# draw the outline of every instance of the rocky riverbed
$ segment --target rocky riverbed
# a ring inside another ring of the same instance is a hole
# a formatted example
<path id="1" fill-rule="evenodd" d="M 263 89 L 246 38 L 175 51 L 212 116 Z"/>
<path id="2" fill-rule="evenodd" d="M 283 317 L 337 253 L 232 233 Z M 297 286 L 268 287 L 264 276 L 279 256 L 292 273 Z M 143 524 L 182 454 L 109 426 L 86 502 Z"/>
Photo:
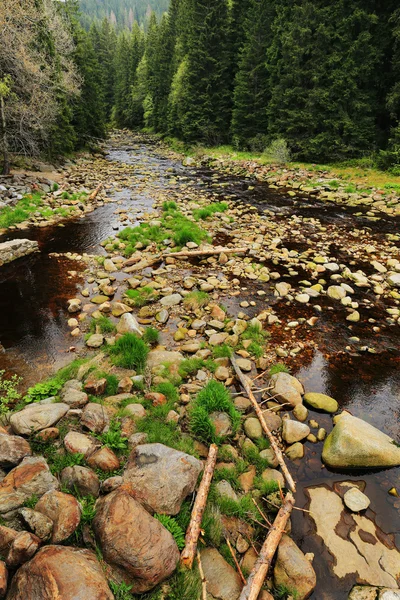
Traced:
<path id="1" fill-rule="evenodd" d="M 227 538 L 246 577 L 253 565 L 268 525 L 278 510 L 285 481 L 249 402 L 234 375 L 229 356 L 233 354 L 243 372 L 253 379 L 255 392 L 297 483 L 296 508 L 260 597 L 334 599 L 397 598 L 400 574 L 398 405 L 398 351 L 400 255 L 395 215 L 374 222 L 367 213 L 329 206 L 300 192 L 283 194 L 253 179 L 251 169 L 246 180 L 226 175 L 226 170 L 205 171 L 202 163 L 183 168 L 178 158 L 151 140 L 122 133 L 112 137 L 108 158 L 85 159 L 87 178 L 105 186 L 95 203 L 101 204 L 89 217 L 52 229 L 39 240 L 47 263 L 68 264 L 72 284 L 59 297 L 58 333 L 53 348 L 79 352 L 80 360 L 41 387 L 36 385 L 2 425 L 1 456 L 4 478 L 0 485 L 2 586 L 9 571 L 8 598 L 42 598 L 51 582 L 39 575 L 44 569 L 60 591 L 73 574 L 88 598 L 136 597 L 153 588 L 155 598 L 197 598 L 199 581 L 175 569 L 197 482 L 210 442 L 218 441 L 220 452 L 199 546 L 210 598 L 226 600 L 240 597 L 241 581 L 226 542 Z M 69 234 L 80 232 L 74 249 Z M 98 168 L 108 159 L 107 176 Z M 173 256 L 178 248 L 188 255 Z"/>

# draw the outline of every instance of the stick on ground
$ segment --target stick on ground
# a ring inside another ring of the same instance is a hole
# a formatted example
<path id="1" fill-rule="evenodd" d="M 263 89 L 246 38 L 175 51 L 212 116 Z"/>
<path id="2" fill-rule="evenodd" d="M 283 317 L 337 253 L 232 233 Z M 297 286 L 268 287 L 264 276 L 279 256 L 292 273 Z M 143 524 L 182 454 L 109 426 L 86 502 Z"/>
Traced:
<path id="1" fill-rule="evenodd" d="M 248 249 L 247 247 L 243 248 L 229 248 L 217 247 L 215 248 L 202 250 L 173 252 L 164 254 L 164 257 L 188 257 L 186 258 L 201 256 L 210 256 L 223 253 L 225 254 L 240 253 L 247 253 Z"/>
<path id="2" fill-rule="evenodd" d="M 204 469 L 203 475 L 193 508 L 190 522 L 185 537 L 185 547 L 181 554 L 181 563 L 190 569 L 192 568 L 193 562 L 196 554 L 197 544 L 201 529 L 201 525 L 204 512 L 218 454 L 218 448 L 215 443 L 210 446 L 208 457 Z"/>
<path id="3" fill-rule="evenodd" d="M 253 406 L 264 431 L 270 442 L 272 448 L 281 467 L 284 476 L 288 485 L 288 488 L 294 493 L 296 490 L 296 485 L 287 467 L 281 451 L 276 442 L 274 437 L 268 427 L 264 418 L 263 413 L 251 389 L 249 379 L 244 376 L 233 355 L 232 355 L 230 359 L 233 367 L 245 391 Z"/>
<path id="4" fill-rule="evenodd" d="M 239 600 L 257 600 L 273 558 L 283 534 L 294 505 L 295 500 L 293 495 L 289 492 L 286 497 L 282 506 L 279 511 L 263 545 L 259 555 L 245 586 L 243 588 Z"/>
<path id="5" fill-rule="evenodd" d="M 103 186 L 103 183 L 100 183 L 93 192 L 89 195 L 88 199 L 89 201 L 93 201 L 97 196 L 98 194 L 101 190 Z"/>

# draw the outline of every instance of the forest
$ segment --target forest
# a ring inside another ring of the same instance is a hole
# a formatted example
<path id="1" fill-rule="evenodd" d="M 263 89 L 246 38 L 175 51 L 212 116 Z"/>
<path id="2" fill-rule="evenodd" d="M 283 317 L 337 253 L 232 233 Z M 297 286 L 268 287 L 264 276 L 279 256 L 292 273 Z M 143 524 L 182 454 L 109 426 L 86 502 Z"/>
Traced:
<path id="1" fill-rule="evenodd" d="M 0 92 L 2 111 L 2 151 L 9 149 L 18 152 L 43 151 L 52 156 L 67 153 L 105 135 L 108 126 L 144 129 L 191 144 L 215 145 L 228 143 L 239 149 L 262 152 L 271 142 L 289 150 L 294 159 L 321 162 L 361 159 L 385 169 L 400 169 L 400 10 L 395 2 L 358 1 L 238 0 L 171 0 L 168 11 L 160 15 L 163 7 L 159 1 L 146 19 L 139 4 L 124 2 L 93 3 L 88 0 L 55 3 L 50 0 L 30 0 L 22 6 L 15 0 L 4 0 L 0 9 L 0 24 L 5 23 L 5 33 L 0 40 Z M 94 19 L 87 31 L 80 23 L 80 9 Z M 13 13 L 13 24 L 4 17 Z"/>
<path id="2" fill-rule="evenodd" d="M 115 26 L 123 28 L 132 28 L 135 21 L 142 25 L 146 25 L 152 11 L 156 13 L 157 17 L 161 17 L 164 12 L 168 10 L 169 0 L 80 0 L 79 5 L 81 14 L 80 19 L 85 28 L 89 29 L 92 22 L 106 18 Z"/>

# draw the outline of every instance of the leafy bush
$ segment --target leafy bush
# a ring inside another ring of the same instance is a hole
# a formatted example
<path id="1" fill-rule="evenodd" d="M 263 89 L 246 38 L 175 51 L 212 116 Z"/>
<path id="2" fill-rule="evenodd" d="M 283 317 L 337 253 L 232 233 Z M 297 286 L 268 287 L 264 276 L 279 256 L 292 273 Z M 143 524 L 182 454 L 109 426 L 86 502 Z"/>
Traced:
<path id="1" fill-rule="evenodd" d="M 277 139 L 272 141 L 265 149 L 263 153 L 264 158 L 277 163 L 282 164 L 289 163 L 291 159 L 290 151 L 286 140 L 282 138 Z"/>
<path id="2" fill-rule="evenodd" d="M 113 358 L 113 362 L 117 366 L 128 369 L 133 369 L 140 373 L 144 370 L 149 352 L 149 348 L 145 342 L 134 334 L 132 333 L 126 333 L 116 341 L 114 345 L 110 347 L 109 351 Z"/>
<path id="3" fill-rule="evenodd" d="M 21 394 L 18 393 L 17 388 L 22 380 L 23 379 L 14 374 L 10 379 L 5 379 L 4 376 L 5 371 L 0 369 L 0 414 L 3 414 L 9 412 L 9 405 L 14 403 L 21 398 Z"/>
<path id="4" fill-rule="evenodd" d="M 121 452 L 127 450 L 128 446 L 128 438 L 122 436 L 121 431 L 121 423 L 114 421 L 112 421 L 107 431 L 97 436 L 102 443 L 104 445 L 117 452 Z"/>
<path id="5" fill-rule="evenodd" d="M 38 402 L 49 397 L 56 396 L 62 387 L 62 382 L 53 379 L 46 382 L 36 384 L 36 385 L 28 389 L 27 393 L 24 399 L 26 403 Z"/>
<path id="6" fill-rule="evenodd" d="M 209 415 L 214 412 L 225 412 L 230 417 L 232 428 L 232 433 L 235 434 L 240 424 L 240 415 L 233 405 L 230 394 L 223 384 L 212 379 L 201 392 L 200 391 L 193 403 L 189 415 L 189 422 L 191 430 L 199 439 L 207 443 L 219 443 L 224 439 L 217 435 L 215 427 L 211 420 Z"/>
<path id="7" fill-rule="evenodd" d="M 185 546 L 185 534 L 183 530 L 178 523 L 174 518 L 167 515 L 161 514 L 155 514 L 154 517 L 171 533 L 175 540 L 177 544 L 179 550 L 182 550 Z"/>

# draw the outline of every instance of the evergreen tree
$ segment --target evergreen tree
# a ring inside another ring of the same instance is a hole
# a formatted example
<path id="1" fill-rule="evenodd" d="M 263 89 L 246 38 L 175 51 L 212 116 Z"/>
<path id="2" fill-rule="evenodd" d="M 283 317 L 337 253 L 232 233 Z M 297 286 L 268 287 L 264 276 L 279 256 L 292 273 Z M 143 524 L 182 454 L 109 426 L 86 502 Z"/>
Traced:
<path id="1" fill-rule="evenodd" d="M 273 8 L 269 0 L 251 0 L 249 9 L 244 26 L 244 42 L 240 53 L 239 66 L 235 81 L 234 98 L 234 106 L 232 116 L 232 125 L 231 130 L 234 143 L 240 147 L 248 147 L 263 150 L 266 145 L 266 137 L 268 130 L 267 110 L 269 97 L 268 71 L 266 61 L 267 48 L 270 42 L 270 32 Z"/>
<path id="2" fill-rule="evenodd" d="M 103 19 L 101 26 L 93 23 L 90 29 L 90 34 L 93 46 L 102 71 L 102 83 L 106 117 L 108 121 L 111 119 L 112 108 L 114 103 L 114 91 L 115 79 L 114 60 L 117 38 L 115 30 L 107 19 Z"/>

